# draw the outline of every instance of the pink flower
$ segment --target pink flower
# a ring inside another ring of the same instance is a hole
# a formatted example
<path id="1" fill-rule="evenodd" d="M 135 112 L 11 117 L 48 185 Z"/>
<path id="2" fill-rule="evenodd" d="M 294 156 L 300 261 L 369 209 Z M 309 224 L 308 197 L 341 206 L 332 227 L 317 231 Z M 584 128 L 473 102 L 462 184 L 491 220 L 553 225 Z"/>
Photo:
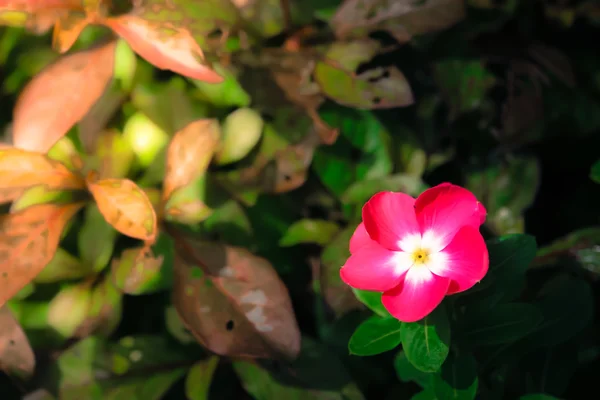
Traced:
<path id="1" fill-rule="evenodd" d="M 467 290 L 484 277 L 488 270 L 489 259 L 486 244 L 478 229 L 485 220 L 486 210 L 471 192 L 461 187 L 446 182 L 425 191 L 416 199 L 403 193 L 381 192 L 374 195 L 364 206 L 362 212 L 363 223 L 358 226 L 350 241 L 350 256 L 340 271 L 341 278 L 346 284 L 357 289 L 383 292 L 382 299 L 383 305 L 393 316 L 402 321 L 411 322 L 424 318 L 438 306 L 445 296 Z"/>

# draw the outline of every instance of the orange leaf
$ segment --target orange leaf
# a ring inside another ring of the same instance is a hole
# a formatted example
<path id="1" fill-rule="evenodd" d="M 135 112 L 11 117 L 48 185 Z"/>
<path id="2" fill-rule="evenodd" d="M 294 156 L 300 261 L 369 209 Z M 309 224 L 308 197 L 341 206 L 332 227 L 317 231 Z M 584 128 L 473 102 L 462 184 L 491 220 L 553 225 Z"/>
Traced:
<path id="1" fill-rule="evenodd" d="M 94 182 L 88 177 L 87 185 L 95 200 L 101 213 L 109 224 L 110 224 L 118 231 L 125 235 L 145 241 L 154 241 L 157 231 L 157 220 L 155 212 L 151 202 L 143 190 L 130 180 L 126 179 L 107 179 Z"/>
<path id="2" fill-rule="evenodd" d="M 68 132 L 71 127 L 83 117 L 102 94 L 113 76 L 114 53 L 116 40 L 105 44 L 79 52 L 66 55 L 42 70 L 25 88 L 21 94 L 14 109 L 13 122 L 13 142 L 15 147 L 33 151 L 46 152 L 62 137 Z"/>
<path id="3" fill-rule="evenodd" d="M 175 190 L 189 184 L 195 179 L 204 173 L 207 168 L 219 142 L 220 136 L 220 127 L 218 121 L 213 119 L 202 119 L 190 123 L 175 134 L 168 147 L 166 165 L 166 172 L 163 187 L 163 199 L 167 200 Z"/>
<path id="4" fill-rule="evenodd" d="M 88 26 L 91 21 L 89 17 L 84 14 L 76 13 L 70 13 L 62 16 L 56 21 L 53 32 L 52 41 L 52 47 L 61 54 L 69 50 L 78 38 L 84 28 Z"/>
<path id="5" fill-rule="evenodd" d="M 35 365 L 35 357 L 26 335 L 17 321 L 13 316 L 6 305 L 0 308 L 0 370 L 4 370 L 10 375 L 16 375 L 22 378 L 28 378 L 33 374 Z"/>
<path id="6" fill-rule="evenodd" d="M 81 0 L 0 0 L 0 24 L 7 24 L 13 26 L 23 26 L 35 33 L 42 34 L 52 27 L 57 19 L 64 17 L 74 10 L 81 10 Z"/>
<path id="7" fill-rule="evenodd" d="M 22 190 L 32 186 L 43 185 L 49 189 L 85 189 L 85 184 L 82 178 L 76 175 L 68 169 L 62 164 L 49 158 L 42 154 L 9 147 L 8 149 L 0 149 L 0 203 L 14 200 Z"/>
<path id="8" fill-rule="evenodd" d="M 205 242 L 193 242 L 184 238 L 178 238 L 174 267 L 173 303 L 181 319 L 197 340 L 212 351 L 220 355 L 236 357 L 277 358 L 283 357 L 291 359 L 295 358 L 300 350 L 300 332 L 296 321 L 287 289 L 269 262 L 265 259 L 256 256 L 244 249 Z"/>
<path id="9" fill-rule="evenodd" d="M 42 269 L 49 263 L 57 250 L 62 232 L 67 223 L 83 205 L 82 203 L 62 205 L 46 204 L 35 205 L 13 214 L 0 216 L 0 306 L 4 305 L 7 301 L 37 276 Z"/>
<path id="10" fill-rule="evenodd" d="M 203 63 L 204 59 L 204 53 L 189 31 L 185 28 L 148 20 L 139 15 L 129 14 L 106 19 L 102 22 L 129 43 L 133 50 L 148 61 L 160 69 L 165 69 L 190 78 L 212 83 L 219 83 L 223 81 L 222 77 Z"/>

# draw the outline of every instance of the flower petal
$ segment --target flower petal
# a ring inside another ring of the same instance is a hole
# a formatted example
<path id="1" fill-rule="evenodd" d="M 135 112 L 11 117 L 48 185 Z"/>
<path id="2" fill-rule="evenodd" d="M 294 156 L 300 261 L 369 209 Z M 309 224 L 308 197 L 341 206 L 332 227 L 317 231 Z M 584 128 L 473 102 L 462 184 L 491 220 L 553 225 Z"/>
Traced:
<path id="1" fill-rule="evenodd" d="M 353 234 L 349 242 L 350 253 L 353 254 L 359 249 L 363 246 L 369 243 L 373 242 L 373 241 L 366 230 L 364 223 L 360 223 Z"/>
<path id="2" fill-rule="evenodd" d="M 372 239 L 380 244 L 384 247 L 391 250 L 398 250 L 411 251 L 410 247 L 414 241 L 415 236 L 420 238 L 420 230 L 414 209 L 415 199 L 408 195 L 403 193 L 391 192 L 381 192 L 374 195 L 364 206 L 362 212 L 363 221 L 366 229 Z"/>
<path id="3" fill-rule="evenodd" d="M 425 191 L 418 197 L 415 203 L 415 209 L 420 228 L 423 233 L 433 232 L 441 247 L 429 250 L 436 252 L 441 250 L 448 245 L 458 230 L 464 226 L 467 225 L 477 228 L 485 221 L 485 209 L 472 193 L 466 189 L 449 183 L 444 183 Z"/>
<path id="4" fill-rule="evenodd" d="M 371 242 L 363 246 L 347 260 L 345 265 L 341 268 L 340 273 L 341 279 L 348 285 L 357 289 L 383 292 L 396 286 L 400 282 L 403 275 L 412 266 L 412 259 L 408 253 L 391 251 L 384 248 L 372 240 Z"/>
<path id="5" fill-rule="evenodd" d="M 431 261 L 428 265 L 429 270 L 436 275 L 452 279 L 451 290 L 450 294 L 464 291 L 470 288 L 484 277 L 488 271 L 489 259 L 487 248 L 484 239 L 478 230 L 471 226 L 465 226 L 459 230 L 450 243 L 442 252 L 430 255 Z"/>
<path id="6" fill-rule="evenodd" d="M 410 268 L 406 274 L 402 283 L 393 289 L 383 293 L 382 298 L 382 302 L 385 308 L 389 311 L 391 315 L 403 322 L 412 322 L 420 320 L 429 314 L 440 304 L 447 292 L 450 283 L 450 279 L 437 276 L 431 273 L 428 268 L 422 266 Z"/>

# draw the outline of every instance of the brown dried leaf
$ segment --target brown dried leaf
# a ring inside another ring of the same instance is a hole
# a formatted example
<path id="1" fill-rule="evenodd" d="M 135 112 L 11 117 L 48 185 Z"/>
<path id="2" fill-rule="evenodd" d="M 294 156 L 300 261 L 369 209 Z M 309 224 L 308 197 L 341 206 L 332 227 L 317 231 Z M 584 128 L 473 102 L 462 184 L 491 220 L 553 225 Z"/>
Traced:
<path id="1" fill-rule="evenodd" d="M 50 65 L 32 79 L 22 92 L 14 109 L 13 118 L 13 142 L 15 147 L 45 153 L 83 117 L 103 93 L 113 74 L 115 40 L 105 44 L 78 52 L 66 55 Z"/>
<path id="2" fill-rule="evenodd" d="M 35 367 L 35 357 L 33 351 L 25 334 L 18 322 L 13 316 L 6 305 L 0 308 L 0 369 L 11 375 L 15 375 L 21 378 L 27 379 L 33 374 Z"/>
<path id="3" fill-rule="evenodd" d="M 241 248 L 226 246 L 217 243 L 195 242 L 180 238 L 174 264 L 174 280 L 173 303 L 183 321 L 198 341 L 212 351 L 220 355 L 265 358 L 295 358 L 300 350 L 300 332 L 296 321 L 287 289 L 267 260 L 260 258 Z"/>
<path id="4" fill-rule="evenodd" d="M 386 30 L 399 41 L 404 42 L 410 40 L 412 36 L 445 29 L 457 23 L 465 17 L 465 0 L 424 0 L 420 1 L 410 0 L 346 0 L 339 8 L 330 22 L 337 36 L 341 38 L 361 36 L 365 36 L 370 32 L 378 30 Z"/>
<path id="5" fill-rule="evenodd" d="M 42 154 L 9 147 L 8 149 L 0 149 L 0 203 L 15 200 L 23 190 L 30 187 L 38 185 L 43 185 L 48 189 L 85 189 L 85 184 L 83 179 L 72 172 L 62 164 L 50 159 Z"/>
<path id="6" fill-rule="evenodd" d="M 204 64 L 204 53 L 190 32 L 186 27 L 164 22 L 146 13 L 145 9 L 139 8 L 133 13 L 107 19 L 102 22 L 129 43 L 134 51 L 158 68 L 172 71 L 190 78 L 213 83 L 222 82 L 223 78 L 214 71 Z M 168 14 L 168 9 L 162 10 Z"/>
<path id="7" fill-rule="evenodd" d="M 58 247 L 62 231 L 67 223 L 83 205 L 82 203 L 64 205 L 46 204 L 34 205 L 16 213 L 0 216 L 0 306 L 1 306 L 38 275 L 41 270 L 48 264 L 53 257 Z"/>
<path id="8" fill-rule="evenodd" d="M 163 199 L 166 201 L 175 190 L 189 184 L 205 172 L 216 149 L 220 139 L 220 127 L 218 121 L 214 119 L 202 119 L 190 123 L 176 133 L 170 143 L 167 151 L 166 170 L 163 186 Z"/>
<path id="9" fill-rule="evenodd" d="M 151 202 L 145 192 L 132 181 L 127 179 L 106 179 L 93 182 L 92 176 L 88 176 L 87 181 L 88 188 L 95 200 L 101 213 L 108 223 L 112 225 L 115 229 L 125 235 L 145 241 L 151 242 L 155 239 L 157 231 L 157 218 Z"/>

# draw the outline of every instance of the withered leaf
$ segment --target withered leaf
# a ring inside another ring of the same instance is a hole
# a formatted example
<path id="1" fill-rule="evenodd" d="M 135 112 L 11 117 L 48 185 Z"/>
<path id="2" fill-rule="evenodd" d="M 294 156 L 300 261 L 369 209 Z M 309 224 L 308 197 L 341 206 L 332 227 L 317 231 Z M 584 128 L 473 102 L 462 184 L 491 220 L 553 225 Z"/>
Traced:
<path id="1" fill-rule="evenodd" d="M 15 147 L 27 150 L 45 153 L 83 117 L 102 94 L 113 75 L 114 53 L 116 42 L 114 40 L 107 43 L 62 57 L 44 69 L 30 81 L 19 97 L 15 106 L 13 114 L 13 142 Z"/>
<path id="2" fill-rule="evenodd" d="M 23 190 L 32 186 L 43 185 L 48 189 L 81 189 L 85 188 L 85 184 L 82 178 L 78 176 L 68 169 L 62 164 L 49 158 L 42 154 L 14 148 L 9 148 L 5 149 L 0 149 L 0 203 L 14 200 Z"/>
<path id="3" fill-rule="evenodd" d="M 362 36 L 363 37 L 372 31 L 383 30 L 387 31 L 399 41 L 404 42 L 410 40 L 412 36 L 440 30 L 450 27 L 464 18 L 465 14 L 465 0 L 425 0 L 421 1 L 409 0 L 346 0 L 337 11 L 330 22 L 337 36 L 341 38 Z"/>
<path id="4" fill-rule="evenodd" d="M 145 192 L 132 181 L 127 179 L 105 179 L 94 182 L 88 176 L 87 183 L 88 188 L 95 200 L 101 213 L 108 223 L 112 225 L 115 229 L 125 235 L 145 241 L 154 241 L 157 231 L 157 218 L 152 204 Z"/>
<path id="5" fill-rule="evenodd" d="M 183 321 L 198 341 L 212 351 L 220 355 L 262 358 L 295 358 L 300 350 L 300 332 L 296 321 L 287 289 L 269 262 L 241 248 L 226 246 L 216 243 L 193 241 L 180 237 L 174 267 L 174 280 L 173 303 Z"/>
<path id="6" fill-rule="evenodd" d="M 64 205 L 44 204 L 32 206 L 13 214 L 0 216 L 0 307 L 10 298 L 36 277 L 39 273 L 52 259 L 58 247 L 62 231 L 68 222 L 83 205 L 82 203 Z"/>
<path id="7" fill-rule="evenodd" d="M 3 370 L 10 375 L 15 375 L 21 378 L 28 378 L 33 374 L 35 366 L 35 357 L 33 351 L 25 334 L 21 327 L 6 305 L 0 308 L 0 370 Z"/>
<path id="8" fill-rule="evenodd" d="M 158 68 L 172 71 L 190 78 L 215 83 L 220 83 L 224 79 L 204 63 L 204 53 L 190 31 L 182 22 L 186 17 L 180 8 L 180 2 L 173 1 L 161 3 L 150 3 L 143 7 L 140 2 L 135 2 L 139 5 L 131 13 L 106 19 L 102 22 L 129 43 L 134 51 Z M 171 13 L 177 15 L 179 19 L 176 24 L 163 19 Z"/>
<path id="9" fill-rule="evenodd" d="M 210 162 L 220 140 L 220 127 L 218 121 L 214 119 L 202 119 L 190 123 L 176 133 L 170 143 L 167 151 L 166 168 L 166 172 L 163 185 L 163 199 L 167 200 L 175 190 L 187 185 L 204 173 Z"/>

